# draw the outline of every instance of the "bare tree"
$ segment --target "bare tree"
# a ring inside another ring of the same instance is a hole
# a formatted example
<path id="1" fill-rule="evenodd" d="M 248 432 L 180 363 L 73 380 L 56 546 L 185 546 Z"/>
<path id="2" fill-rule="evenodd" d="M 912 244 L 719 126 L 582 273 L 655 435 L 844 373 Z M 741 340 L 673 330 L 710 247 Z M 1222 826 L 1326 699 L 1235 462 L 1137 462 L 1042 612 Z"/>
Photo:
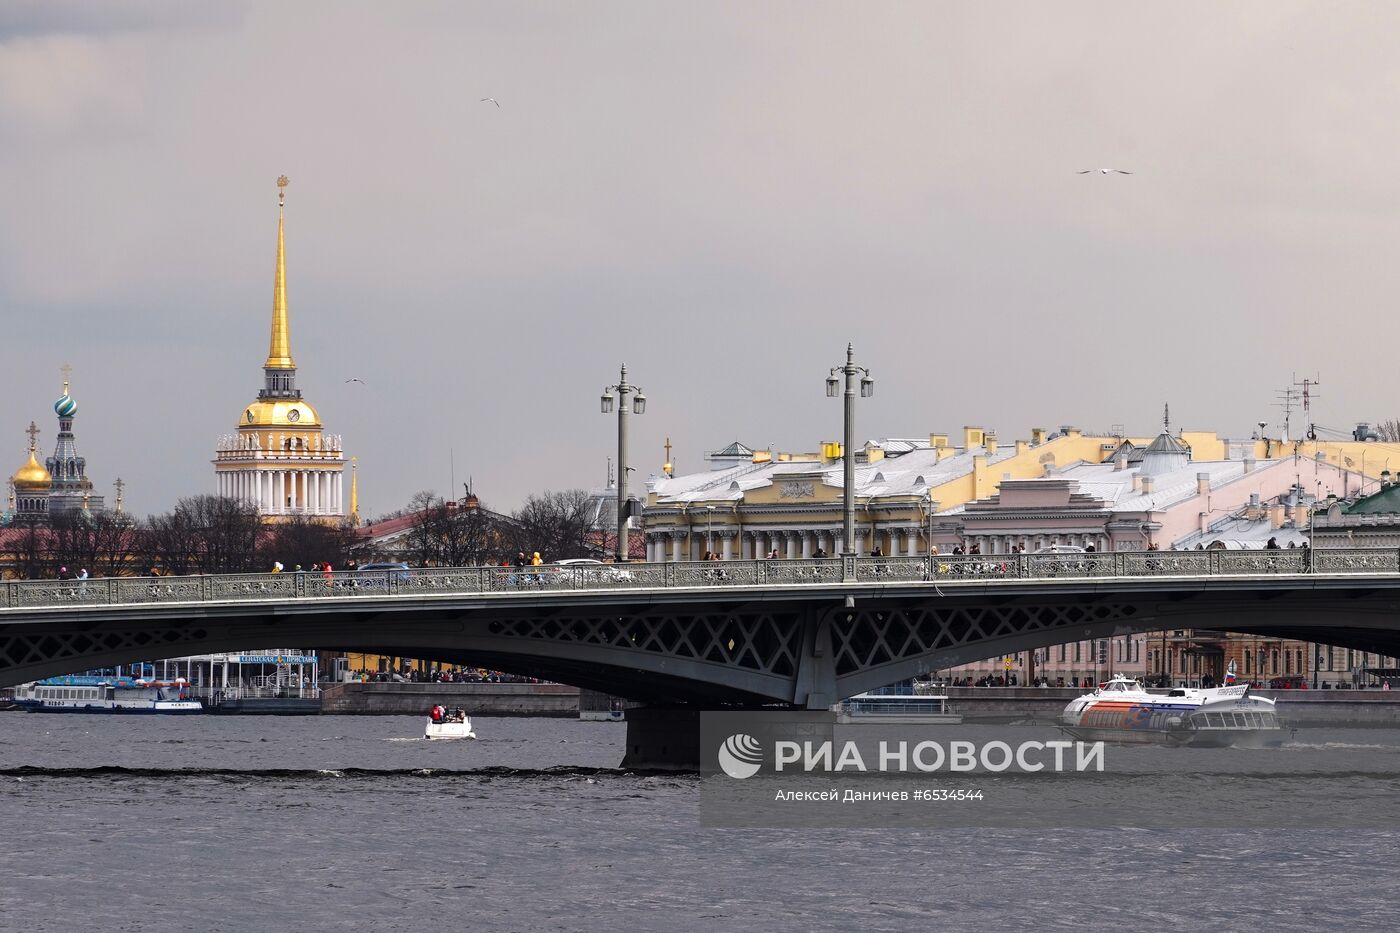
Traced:
<path id="1" fill-rule="evenodd" d="M 444 510 L 442 525 L 442 548 L 441 555 L 445 564 L 449 566 L 475 566 L 484 564 L 504 553 L 500 537 L 501 528 L 492 513 L 479 503 L 469 506 L 457 506 L 450 502 Z"/>
<path id="2" fill-rule="evenodd" d="M 520 509 L 511 514 L 511 526 L 504 536 L 516 551 L 523 551 L 528 555 L 538 551 L 544 560 L 557 560 L 588 555 L 592 505 L 588 491 L 581 488 L 556 492 L 550 491 L 529 496 Z"/>
<path id="3" fill-rule="evenodd" d="M 197 567 L 197 556 L 202 544 L 202 535 L 189 511 L 180 508 L 178 504 L 171 512 L 149 516 L 142 527 L 140 554 L 145 567 L 143 573 L 156 570 L 165 575 L 187 575 Z"/>
<path id="4" fill-rule="evenodd" d="M 281 561 L 287 570 L 299 567 L 309 570 L 328 562 L 335 568 L 344 567 L 354 543 L 354 535 L 347 526 L 328 524 L 303 515 L 295 515 L 272 527 L 263 541 L 261 564 L 270 567 L 273 561 Z"/>
<path id="5" fill-rule="evenodd" d="M 194 555 L 196 569 L 204 573 L 228 573 L 249 572 L 258 569 L 257 546 L 264 530 L 258 511 L 251 503 L 225 496 L 201 495 L 179 500 L 177 509 L 185 512 L 198 533 L 199 545 Z"/>
<path id="6" fill-rule="evenodd" d="M 93 532 L 95 539 L 95 556 L 90 569 L 95 576 L 121 576 L 131 572 L 131 565 L 140 545 L 139 527 L 130 517 L 121 514 L 107 513 L 97 517 L 94 523 Z"/>
<path id="7" fill-rule="evenodd" d="M 418 566 L 469 566 L 484 563 L 505 552 L 500 537 L 500 524 L 496 516 L 474 499 L 469 506 L 445 500 L 428 492 L 420 492 L 411 499 L 406 513 L 415 516 L 415 522 L 406 534 L 402 555 Z"/>
<path id="8" fill-rule="evenodd" d="M 11 527 L 13 531 L 8 537 L 8 562 L 16 579 L 39 579 L 52 576 L 57 565 L 52 562 L 51 533 L 41 521 L 26 517 L 15 520 Z"/>
<path id="9" fill-rule="evenodd" d="M 1394 419 L 1389 419 L 1378 423 L 1374 427 L 1379 440 L 1385 442 L 1400 442 L 1400 420 Z"/>

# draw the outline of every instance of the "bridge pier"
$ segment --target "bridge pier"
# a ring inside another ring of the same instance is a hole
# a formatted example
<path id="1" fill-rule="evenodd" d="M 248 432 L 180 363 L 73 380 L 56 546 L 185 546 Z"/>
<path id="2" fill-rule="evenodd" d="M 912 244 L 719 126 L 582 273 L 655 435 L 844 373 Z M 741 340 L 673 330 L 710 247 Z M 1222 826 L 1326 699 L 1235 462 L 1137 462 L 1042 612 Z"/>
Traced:
<path id="1" fill-rule="evenodd" d="M 630 708 L 626 714 L 627 736 L 621 768 L 643 770 L 699 770 L 700 711 L 692 708 L 643 707 Z"/>
<path id="2" fill-rule="evenodd" d="M 752 735 L 768 749 L 778 740 L 818 743 L 831 740 L 836 716 L 829 710 L 776 709 L 772 708 L 707 710 L 691 708 L 639 707 L 627 710 L 627 745 L 621 767 L 625 769 L 687 771 L 700 771 L 702 754 L 714 755 L 723 739 L 736 731 Z M 710 713 L 702 732 L 701 716 Z M 702 749 L 702 740 L 714 747 Z M 712 768 L 716 759 L 709 757 L 709 763 Z"/>

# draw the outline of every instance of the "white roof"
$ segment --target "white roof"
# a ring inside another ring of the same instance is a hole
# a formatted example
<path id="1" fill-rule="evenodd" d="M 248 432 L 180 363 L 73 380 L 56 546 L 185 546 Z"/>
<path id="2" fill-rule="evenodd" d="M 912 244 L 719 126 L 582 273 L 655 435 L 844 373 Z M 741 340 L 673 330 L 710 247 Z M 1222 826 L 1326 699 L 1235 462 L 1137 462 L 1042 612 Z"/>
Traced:
<path id="1" fill-rule="evenodd" d="M 792 475 L 815 475 L 826 486 L 840 488 L 844 482 L 842 461 L 809 460 L 747 463 L 727 469 L 688 474 L 670 478 L 662 476 L 652 477 L 648 484 L 658 497 L 658 504 L 740 499 L 747 490 L 768 486 Z M 855 473 L 857 496 L 921 496 L 930 488 L 971 473 L 975 456 L 986 456 L 986 447 L 961 449 L 939 461 L 937 450 L 926 446 L 879 460 L 872 464 L 858 464 Z M 989 468 L 1016 455 L 1012 445 L 986 457 Z"/>

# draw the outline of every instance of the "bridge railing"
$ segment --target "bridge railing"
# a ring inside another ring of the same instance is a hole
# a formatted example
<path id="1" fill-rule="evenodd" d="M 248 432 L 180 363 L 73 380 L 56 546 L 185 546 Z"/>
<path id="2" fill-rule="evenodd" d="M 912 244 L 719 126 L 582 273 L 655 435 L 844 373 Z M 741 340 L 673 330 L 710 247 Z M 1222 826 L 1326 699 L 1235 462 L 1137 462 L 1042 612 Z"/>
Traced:
<path id="1" fill-rule="evenodd" d="M 792 559 L 615 564 L 572 564 L 531 567 L 481 567 L 149 577 L 125 577 L 79 580 L 12 581 L 4 583 L 0 609 L 226 601 L 254 601 L 446 594 L 516 594 L 782 585 L 816 585 L 1021 580 L 1036 579 L 1259 576 L 1286 574 L 1400 574 L 1400 549 L 1302 549 L 1243 551 L 1142 551 L 1107 553 L 978 554 L 830 559 Z"/>

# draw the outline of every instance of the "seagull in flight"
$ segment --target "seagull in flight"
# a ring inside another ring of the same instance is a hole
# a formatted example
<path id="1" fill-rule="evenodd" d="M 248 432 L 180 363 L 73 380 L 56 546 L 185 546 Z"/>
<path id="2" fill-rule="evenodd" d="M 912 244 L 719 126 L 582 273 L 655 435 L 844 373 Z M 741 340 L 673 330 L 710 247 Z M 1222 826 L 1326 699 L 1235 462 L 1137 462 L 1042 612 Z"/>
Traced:
<path id="1" fill-rule="evenodd" d="M 496 99 L 492 97 L 484 98 L 478 102 L 491 102 L 500 108 L 500 104 Z"/>
<path id="2" fill-rule="evenodd" d="M 344 381 L 347 383 L 359 383 L 362 385 L 366 384 L 362 379 L 358 378 L 351 378 Z"/>
<path id="3" fill-rule="evenodd" d="M 1133 172 L 1115 169 L 1101 168 L 1103 169 L 1093 169 L 1080 171 L 1076 174 L 1086 174 L 1096 172 L 1105 175 L 1112 173 L 1116 173 L 1128 175 L 1133 174 Z"/>

